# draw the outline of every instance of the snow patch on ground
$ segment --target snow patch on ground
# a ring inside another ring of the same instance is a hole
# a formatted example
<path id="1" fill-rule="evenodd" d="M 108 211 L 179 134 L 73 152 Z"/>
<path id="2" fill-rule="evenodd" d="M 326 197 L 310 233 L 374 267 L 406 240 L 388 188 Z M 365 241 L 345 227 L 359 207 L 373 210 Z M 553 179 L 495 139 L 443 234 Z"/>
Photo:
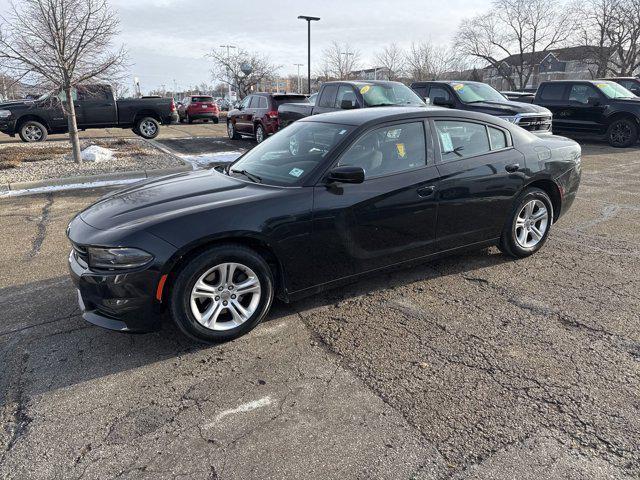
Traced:
<path id="1" fill-rule="evenodd" d="M 266 396 L 257 400 L 252 401 L 242 404 L 235 408 L 226 410 L 221 412 L 215 417 L 215 421 L 206 425 L 205 424 L 205 428 L 209 428 L 222 419 L 227 416 L 236 414 L 249 412 L 272 404 L 274 402 L 270 396 Z"/>
<path id="2" fill-rule="evenodd" d="M 179 155 L 180 159 L 192 165 L 194 169 L 215 164 L 226 163 L 230 163 L 236 160 L 241 155 L 245 152 L 242 151 L 224 151 L 222 152 L 208 153 L 197 155 Z"/>

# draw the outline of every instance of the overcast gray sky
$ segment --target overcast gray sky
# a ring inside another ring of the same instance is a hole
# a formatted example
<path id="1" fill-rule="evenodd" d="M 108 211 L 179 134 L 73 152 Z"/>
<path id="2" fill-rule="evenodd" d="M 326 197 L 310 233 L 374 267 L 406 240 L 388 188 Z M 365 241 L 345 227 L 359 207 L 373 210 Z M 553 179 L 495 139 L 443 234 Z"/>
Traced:
<path id="1" fill-rule="evenodd" d="M 325 0 L 321 1 L 285 0 L 254 0 L 232 1 L 222 0 L 110 0 L 111 4 L 119 14 L 121 22 L 121 33 L 117 41 L 126 45 L 131 65 L 131 77 L 138 76 L 144 91 L 163 85 L 170 91 L 175 78 L 179 89 L 203 82 L 212 83 L 210 62 L 205 58 L 207 52 L 224 44 L 231 44 L 263 53 L 275 63 L 282 65 L 281 74 L 296 72 L 295 62 L 306 64 L 306 22 L 296 19 L 299 14 L 318 16 L 323 19 L 312 24 L 312 64 L 319 59 L 323 48 L 333 40 L 351 43 L 361 54 L 364 65 L 369 67 L 377 51 L 392 41 L 406 47 L 413 41 L 428 40 L 444 44 L 449 42 L 461 20 L 485 9 L 490 0 Z M 9 0 L 0 0 L 0 11 L 6 11 Z"/>

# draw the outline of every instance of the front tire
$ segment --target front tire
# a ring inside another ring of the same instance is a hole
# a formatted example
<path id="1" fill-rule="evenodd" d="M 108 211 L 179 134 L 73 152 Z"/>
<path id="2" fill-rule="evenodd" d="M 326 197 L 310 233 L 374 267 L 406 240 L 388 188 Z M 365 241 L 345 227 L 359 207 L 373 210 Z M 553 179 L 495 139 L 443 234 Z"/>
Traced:
<path id="1" fill-rule="evenodd" d="M 259 124 L 256 128 L 255 131 L 255 139 L 258 144 L 262 143 L 265 139 L 266 138 L 266 134 L 263 126 Z"/>
<path id="2" fill-rule="evenodd" d="M 500 241 L 498 246 L 503 253 L 516 258 L 523 258 L 531 255 L 538 251 L 547 240 L 553 220 L 553 205 L 547 193 L 538 188 L 528 188 L 516 200 L 508 218 L 504 226 Z"/>
<path id="3" fill-rule="evenodd" d="M 241 139 L 241 135 L 236 131 L 235 125 L 232 121 L 228 121 L 227 124 L 227 129 L 228 137 L 233 140 L 237 140 Z"/>
<path id="4" fill-rule="evenodd" d="M 19 130 L 19 135 L 22 141 L 29 143 L 42 142 L 47 139 L 48 131 L 44 125 L 36 121 L 29 120 L 22 124 Z"/>
<path id="5" fill-rule="evenodd" d="M 160 124 L 155 118 L 149 117 L 144 117 L 138 121 L 133 131 L 140 136 L 146 139 L 152 139 L 157 137 L 159 133 L 160 128 Z"/>
<path id="6" fill-rule="evenodd" d="M 609 144 L 614 147 L 621 148 L 626 148 L 634 145 L 638 142 L 639 132 L 638 125 L 634 120 L 624 118 L 615 121 L 611 123 L 607 131 L 607 139 Z"/>
<path id="7" fill-rule="evenodd" d="M 183 267 L 177 276 L 170 295 L 170 304 L 169 308 L 171 316 L 182 332 L 194 339 L 205 342 L 217 342 L 231 340 L 245 334 L 255 327 L 268 313 L 274 297 L 273 277 L 269 266 L 264 259 L 253 250 L 237 245 L 220 245 L 200 254 Z"/>

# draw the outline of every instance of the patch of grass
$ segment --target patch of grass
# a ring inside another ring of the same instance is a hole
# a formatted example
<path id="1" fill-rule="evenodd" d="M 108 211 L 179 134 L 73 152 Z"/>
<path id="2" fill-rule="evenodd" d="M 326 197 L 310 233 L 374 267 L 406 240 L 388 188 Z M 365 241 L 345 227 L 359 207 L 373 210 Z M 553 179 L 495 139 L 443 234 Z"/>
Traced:
<path id="1" fill-rule="evenodd" d="M 49 159 L 55 155 L 70 153 L 70 147 L 52 144 L 42 147 L 33 148 L 25 147 L 7 147 L 0 149 L 0 169 L 17 168 L 21 162 L 32 162 L 43 161 Z"/>

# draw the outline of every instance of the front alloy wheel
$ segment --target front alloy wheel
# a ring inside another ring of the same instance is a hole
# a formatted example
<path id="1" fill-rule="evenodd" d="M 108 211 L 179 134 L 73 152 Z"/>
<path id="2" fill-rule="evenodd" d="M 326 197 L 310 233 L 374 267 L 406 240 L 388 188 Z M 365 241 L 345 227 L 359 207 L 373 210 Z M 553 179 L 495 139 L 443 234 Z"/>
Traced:
<path id="1" fill-rule="evenodd" d="M 256 126 L 256 131 L 255 135 L 256 141 L 258 144 L 262 143 L 265 139 L 265 133 L 264 128 L 260 125 Z"/>
<path id="2" fill-rule="evenodd" d="M 621 119 L 613 122 L 610 126 L 608 132 L 608 138 L 610 146 L 625 148 L 634 145 L 638 140 L 638 125 L 633 121 L 629 119 Z"/>

